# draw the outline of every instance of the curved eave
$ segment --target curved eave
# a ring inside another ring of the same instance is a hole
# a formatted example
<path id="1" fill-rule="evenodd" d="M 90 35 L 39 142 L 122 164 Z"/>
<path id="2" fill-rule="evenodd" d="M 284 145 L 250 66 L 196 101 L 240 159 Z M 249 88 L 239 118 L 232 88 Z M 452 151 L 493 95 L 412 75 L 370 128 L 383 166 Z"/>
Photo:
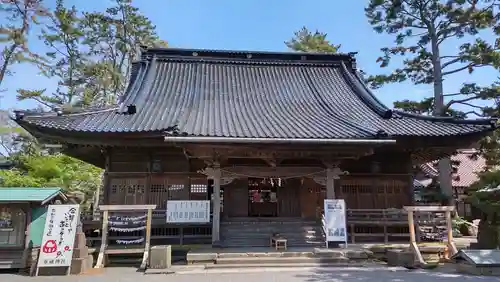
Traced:
<path id="1" fill-rule="evenodd" d="M 163 138 L 164 134 L 164 131 L 138 132 L 102 132 L 80 131 L 34 125 L 26 121 L 17 120 L 16 122 L 24 129 L 32 135 L 43 142 L 53 142 L 63 144 L 69 144 L 95 146 L 122 146 L 129 147 L 152 146 L 163 146 L 164 144 Z"/>
<path id="2" fill-rule="evenodd" d="M 450 117 L 429 116 L 410 113 L 398 110 L 392 110 L 385 106 L 375 95 L 363 81 L 361 77 L 348 70 L 346 66 L 342 62 L 341 66 L 347 80 L 352 84 L 361 100 L 371 109 L 385 119 L 405 117 L 418 120 L 434 122 L 439 122 L 463 125 L 482 125 L 492 127 L 492 130 L 496 129 L 497 119 L 481 119 L 467 120 Z M 485 130 L 489 132 L 489 129 Z"/>

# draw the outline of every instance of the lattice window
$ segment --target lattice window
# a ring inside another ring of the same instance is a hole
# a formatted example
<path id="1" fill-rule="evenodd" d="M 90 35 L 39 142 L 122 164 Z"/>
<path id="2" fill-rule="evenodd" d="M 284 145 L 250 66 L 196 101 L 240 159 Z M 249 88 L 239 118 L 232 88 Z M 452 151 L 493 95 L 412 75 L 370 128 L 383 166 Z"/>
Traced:
<path id="1" fill-rule="evenodd" d="M 171 191 L 178 191 L 184 189 L 184 186 L 186 185 L 182 184 L 171 184 L 173 185 L 169 185 L 168 190 Z"/>
<path id="2" fill-rule="evenodd" d="M 176 183 L 174 184 L 169 184 L 168 187 L 168 199 L 171 200 L 186 200 L 185 194 L 185 184 L 182 184 Z M 179 182 L 179 180 L 171 180 L 169 181 L 175 182 Z"/>
<path id="3" fill-rule="evenodd" d="M 127 193 L 130 194 L 135 194 L 136 192 L 136 191 L 135 187 L 131 186 L 128 186 L 127 189 Z"/>
<path id="4" fill-rule="evenodd" d="M 190 192 L 193 193 L 207 193 L 207 185 L 205 184 L 191 184 L 191 187 Z"/>
<path id="5" fill-rule="evenodd" d="M 145 184 L 145 179 L 141 178 L 128 179 L 126 178 L 116 178 L 110 180 L 110 194 L 108 200 L 109 204 L 144 204 Z"/>
<path id="6" fill-rule="evenodd" d="M 168 191 L 165 187 L 164 184 L 151 184 L 151 189 L 149 190 L 153 193 L 164 193 L 162 192 L 166 193 Z"/>

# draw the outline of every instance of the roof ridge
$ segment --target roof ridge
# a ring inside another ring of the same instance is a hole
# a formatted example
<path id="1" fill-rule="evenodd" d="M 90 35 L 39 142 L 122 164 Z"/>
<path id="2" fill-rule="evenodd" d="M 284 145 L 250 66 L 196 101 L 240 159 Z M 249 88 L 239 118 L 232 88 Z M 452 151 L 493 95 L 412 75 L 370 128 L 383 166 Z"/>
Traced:
<path id="1" fill-rule="evenodd" d="M 369 108 L 383 118 L 388 119 L 392 117 L 392 110 L 388 108 L 378 100 L 375 96 L 364 84 L 357 76 L 352 77 L 353 74 L 349 71 L 346 65 L 341 61 L 341 72 L 350 86 L 354 88 L 353 91 Z"/>
<path id="2" fill-rule="evenodd" d="M 188 58 L 201 58 L 234 59 L 239 59 L 251 61 L 265 60 L 278 61 L 291 61 L 335 62 L 344 61 L 351 62 L 355 60 L 354 55 L 356 53 L 340 53 L 296 52 L 255 51 L 243 50 L 227 50 L 205 49 L 164 48 L 143 48 L 141 55 L 142 59 L 149 56 L 167 57 Z"/>
<path id="3" fill-rule="evenodd" d="M 155 66 L 156 57 L 152 57 L 151 61 L 145 61 L 143 66 L 139 67 L 134 76 L 134 80 L 128 82 L 127 90 L 123 96 L 122 100 L 118 106 L 118 111 L 122 113 L 127 111 L 124 109 L 131 104 L 130 102 L 135 100 L 142 88 L 146 80 L 147 80 L 153 75 L 155 71 L 152 66 Z M 126 104 L 129 103 L 129 105 Z"/>

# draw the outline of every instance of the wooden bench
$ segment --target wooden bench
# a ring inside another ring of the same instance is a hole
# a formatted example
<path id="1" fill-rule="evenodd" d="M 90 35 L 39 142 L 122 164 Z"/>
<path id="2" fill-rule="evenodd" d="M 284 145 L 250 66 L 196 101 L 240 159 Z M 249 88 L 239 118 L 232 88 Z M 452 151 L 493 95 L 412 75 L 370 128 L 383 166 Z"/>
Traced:
<path id="1" fill-rule="evenodd" d="M 285 237 L 279 236 L 275 236 L 273 235 L 270 239 L 270 247 L 273 248 L 274 246 L 275 250 L 280 250 L 278 249 L 282 248 L 285 250 L 287 250 L 287 240 Z"/>

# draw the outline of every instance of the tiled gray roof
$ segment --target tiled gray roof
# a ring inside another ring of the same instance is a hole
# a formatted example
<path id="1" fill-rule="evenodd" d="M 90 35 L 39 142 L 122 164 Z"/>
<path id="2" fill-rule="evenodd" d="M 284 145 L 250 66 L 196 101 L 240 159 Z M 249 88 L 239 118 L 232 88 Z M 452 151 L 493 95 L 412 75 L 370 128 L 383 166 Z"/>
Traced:
<path id="1" fill-rule="evenodd" d="M 70 131 L 97 132 L 130 132 L 163 131 L 175 126 L 182 132 L 194 136 L 282 138 L 373 138 L 380 130 L 394 136 L 437 136 L 465 134 L 490 130 L 492 126 L 490 121 L 460 121 L 412 115 L 389 110 L 376 99 L 361 81 L 353 69 L 353 58 L 348 55 L 320 55 L 293 53 L 232 52 L 172 49 L 162 50 L 155 49 L 144 52 L 142 61 L 135 66 L 132 80 L 120 106 L 103 110 L 58 116 L 26 116 L 17 122 L 27 125 Z M 124 114 L 128 105 L 135 105 L 135 114 Z"/>

